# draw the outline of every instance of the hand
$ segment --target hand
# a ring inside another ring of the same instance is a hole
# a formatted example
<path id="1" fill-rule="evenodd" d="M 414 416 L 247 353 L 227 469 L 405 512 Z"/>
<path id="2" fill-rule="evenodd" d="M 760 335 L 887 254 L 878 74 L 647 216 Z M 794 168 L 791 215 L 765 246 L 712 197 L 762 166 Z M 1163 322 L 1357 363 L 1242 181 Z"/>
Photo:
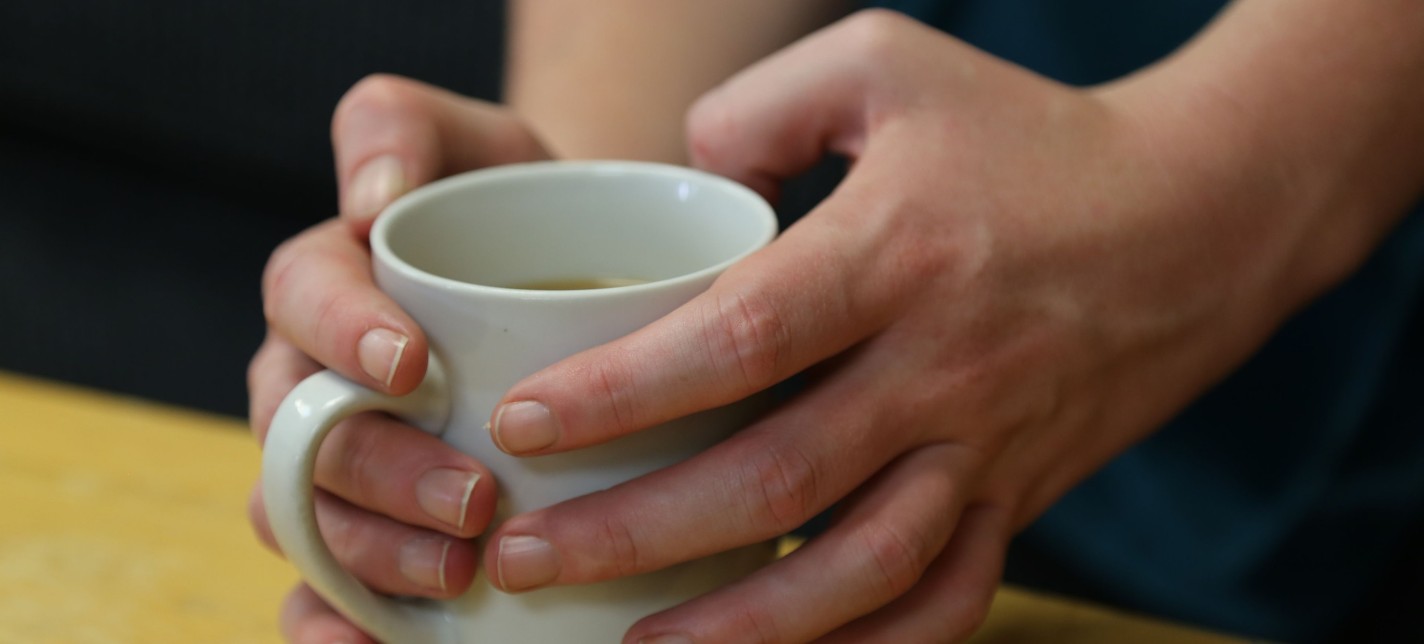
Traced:
<path id="1" fill-rule="evenodd" d="M 709 291 L 665 318 L 625 338 L 552 365 L 510 389 L 491 421 L 496 442 L 515 455 L 536 455 L 585 447 L 749 395 L 808 368 L 813 378 L 803 394 L 699 457 L 614 488 L 510 519 L 490 539 L 525 538 L 519 554 L 501 562 L 496 546 L 483 553 L 494 582 L 508 592 L 622 577 L 775 537 L 839 502 L 833 527 L 798 551 L 739 583 L 640 621 L 624 642 L 916 642 L 957 640 L 974 630 L 992 600 L 1008 538 L 1082 478 L 1157 426 L 1256 348 L 1288 309 L 1271 289 L 1288 253 L 1277 183 L 1249 176 L 1250 145 L 1225 102 L 1210 92 L 1173 91 L 1177 79 L 1162 69 L 1109 86 L 1084 91 L 1045 80 L 892 13 L 865 12 L 833 26 L 746 71 L 703 99 L 688 119 L 694 162 L 768 193 L 830 151 L 853 159 L 852 171 L 832 196 L 776 242 L 727 272 Z"/>
<path id="2" fill-rule="evenodd" d="M 408 393 L 423 379 L 428 350 L 419 326 L 373 285 L 366 237 L 376 213 L 404 191 L 444 175 L 489 165 L 546 158 L 542 145 L 512 115 L 497 107 L 401 78 L 376 76 L 359 82 L 340 102 L 331 126 L 341 189 L 341 219 L 320 224 L 284 244 L 273 255 L 264 277 L 264 304 L 270 332 L 249 367 L 252 430 L 262 442 L 280 400 L 301 380 L 325 366 L 369 387 L 394 394 Z M 352 418 L 333 430 L 320 451 L 315 477 L 319 488 L 317 514 L 321 530 L 338 560 L 373 589 L 397 594 L 447 598 L 463 593 L 473 578 L 478 554 L 469 538 L 483 531 L 492 517 L 496 497 L 493 476 L 479 463 L 426 434 L 383 415 L 369 414 Z M 371 641 L 303 585 L 287 597 L 281 618 L 284 635 L 292 642 Z M 258 489 L 254 489 L 249 507 L 252 524 L 263 542 L 276 550 Z"/>

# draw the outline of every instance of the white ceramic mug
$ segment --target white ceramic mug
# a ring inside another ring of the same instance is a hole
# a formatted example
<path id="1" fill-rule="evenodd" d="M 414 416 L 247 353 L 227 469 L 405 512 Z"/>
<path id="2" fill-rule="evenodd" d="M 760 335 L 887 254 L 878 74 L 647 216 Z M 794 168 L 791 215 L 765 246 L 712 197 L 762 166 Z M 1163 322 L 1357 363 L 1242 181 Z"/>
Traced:
<path id="1" fill-rule="evenodd" d="M 289 394 L 276 414 L 264 446 L 262 490 L 273 531 L 284 552 L 318 593 L 368 632 L 386 641 L 511 643 L 616 642 L 638 618 L 689 599 L 745 575 L 772 557 L 771 545 L 750 547 L 643 575 L 586 586 L 554 587 L 513 596 L 495 590 L 478 577 L 468 593 L 449 602 L 385 597 L 371 592 L 337 564 L 318 532 L 313 507 L 313 470 L 319 445 L 334 423 L 360 411 L 381 410 L 396 414 L 483 462 L 499 480 L 500 502 L 496 520 L 606 488 L 688 458 L 750 422 L 759 409 L 755 399 L 703 413 L 602 445 L 564 454 L 518 459 L 498 450 L 484 427 L 497 401 L 518 380 L 569 355 L 625 335 L 653 321 L 705 290 L 726 267 L 767 244 L 775 236 L 776 218 L 765 200 L 737 183 L 686 168 L 634 162 L 546 162 L 491 168 L 438 181 L 398 199 L 378 218 L 371 235 L 376 282 L 425 329 L 432 351 L 426 380 L 412 395 L 396 398 L 377 393 L 328 371 L 311 376 Z M 591 290 L 523 290 L 504 286 L 589 277 L 636 278 L 647 283 Z"/>

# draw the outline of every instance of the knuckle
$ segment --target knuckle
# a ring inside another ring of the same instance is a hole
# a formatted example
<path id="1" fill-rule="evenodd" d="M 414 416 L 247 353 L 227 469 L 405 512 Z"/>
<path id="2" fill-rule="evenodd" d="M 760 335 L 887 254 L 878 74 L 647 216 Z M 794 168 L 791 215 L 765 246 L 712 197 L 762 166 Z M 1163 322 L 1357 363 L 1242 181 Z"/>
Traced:
<path id="1" fill-rule="evenodd" d="M 951 260 L 955 258 L 965 258 L 964 254 L 954 252 L 937 239 L 940 235 L 926 235 L 922 222 L 935 221 L 936 217 L 924 217 L 931 210 L 915 204 L 900 203 L 883 221 L 892 228 L 891 233 L 894 237 L 892 260 L 886 266 L 895 271 L 897 282 L 920 290 L 924 285 L 942 280 L 952 269 Z M 934 232 L 953 233 L 949 229 Z"/>
<path id="2" fill-rule="evenodd" d="M 264 314 L 270 324 L 278 314 L 276 308 L 281 294 L 290 288 L 295 267 L 299 265 L 302 253 L 304 234 L 284 241 L 273 250 L 265 266 L 262 279 Z"/>
<path id="3" fill-rule="evenodd" d="M 361 293 L 337 289 L 329 289 L 321 292 L 315 303 L 311 341 L 313 347 L 320 351 L 320 355 L 333 358 L 350 354 L 350 358 L 354 363 L 358 334 L 365 329 L 345 322 L 353 317 L 354 312 L 360 311 L 363 300 Z"/>
<path id="4" fill-rule="evenodd" d="M 375 502 L 374 495 L 384 487 L 375 481 L 383 477 L 378 476 L 379 465 L 387 455 L 375 437 L 381 432 L 365 431 L 355 431 L 348 419 L 336 428 L 325 444 L 335 451 L 332 467 L 324 473 L 322 482 L 343 497 L 363 504 Z"/>
<path id="5" fill-rule="evenodd" d="M 975 593 L 970 597 L 964 598 L 959 612 L 955 614 L 956 619 L 945 628 L 945 632 L 953 634 L 954 641 L 960 641 L 966 639 L 979 630 L 986 620 L 992 604 L 992 597 L 984 593 Z"/>
<path id="6" fill-rule="evenodd" d="M 249 421 L 250 427 L 259 445 L 263 445 L 278 403 L 265 394 L 262 382 L 271 370 L 271 365 L 275 359 L 273 342 L 269 336 L 259 348 L 249 363 L 246 376 L 249 395 Z"/>
<path id="7" fill-rule="evenodd" d="M 290 626 L 289 641 L 297 644 L 315 642 L 340 641 L 344 642 L 348 640 L 333 640 L 333 631 L 338 629 L 348 631 L 349 627 L 345 628 L 334 626 L 331 620 L 323 619 L 321 615 L 306 614 L 301 616 L 297 622 Z"/>
<path id="8" fill-rule="evenodd" d="M 907 24 L 914 22 L 901 14 L 887 9 L 873 8 L 857 12 L 843 21 L 838 34 L 844 41 L 840 50 L 858 59 L 873 63 L 885 60 L 891 53 L 899 48 L 903 39 L 903 31 Z"/>
<path id="9" fill-rule="evenodd" d="M 348 569 L 368 559 L 363 549 L 364 545 L 370 542 L 366 533 L 368 528 L 363 522 L 355 521 L 348 514 L 337 509 L 329 497 L 319 496 L 317 502 L 317 515 L 320 534 L 337 560 Z"/>
<path id="10" fill-rule="evenodd" d="M 789 341 L 788 327 L 782 314 L 767 297 L 752 293 L 735 293 L 717 297 L 714 313 L 715 317 L 708 326 L 711 336 L 708 346 L 711 362 L 719 367 L 718 372 L 740 380 L 732 384 L 733 389 L 748 393 L 761 390 L 775 383 L 781 369 Z"/>
<path id="11" fill-rule="evenodd" d="M 642 555 L 643 551 L 628 524 L 617 517 L 606 514 L 600 521 L 599 532 L 609 556 L 605 558 L 608 568 L 602 576 L 606 578 L 621 578 L 645 571 L 645 562 Z"/>
<path id="12" fill-rule="evenodd" d="M 597 397 L 609 411 L 616 433 L 620 435 L 634 431 L 638 428 L 638 412 L 633 372 L 620 360 L 603 360 L 591 368 L 591 386 Z"/>
<path id="13" fill-rule="evenodd" d="M 993 602 L 993 593 L 974 591 L 951 595 L 943 611 L 938 614 L 936 620 L 930 623 L 947 641 L 960 642 L 968 639 L 982 627 L 987 618 Z"/>
<path id="14" fill-rule="evenodd" d="M 403 112 L 420 109 L 421 95 L 420 85 L 414 81 L 397 75 L 379 73 L 366 76 L 353 85 L 338 102 L 332 116 L 332 131 L 333 137 L 344 128 L 347 123 L 361 111 L 372 110 Z"/>
<path id="15" fill-rule="evenodd" d="M 734 641 L 767 644 L 785 642 L 775 616 L 763 605 L 746 602 L 738 602 L 737 606 L 731 611 L 728 617 Z"/>
<path id="16" fill-rule="evenodd" d="M 246 509 L 249 523 L 259 541 L 274 552 L 280 552 L 266 515 L 264 503 L 262 497 L 260 484 L 253 489 L 249 497 Z"/>
<path id="17" fill-rule="evenodd" d="M 860 541 L 866 557 L 866 569 L 871 587 L 876 588 L 881 598 L 887 601 L 908 592 L 919 581 L 928 562 L 926 554 L 930 551 L 924 537 L 886 523 L 874 522 L 867 525 L 860 533 Z"/>
<path id="18" fill-rule="evenodd" d="M 818 478 L 815 465 L 807 455 L 794 445 L 763 450 L 747 461 L 748 473 L 754 493 L 747 495 L 748 518 L 755 526 L 769 526 L 777 533 L 785 533 L 799 526 L 818 511 L 820 498 Z"/>
<path id="19" fill-rule="evenodd" d="M 721 90 L 714 90 L 698 99 L 688 111 L 685 120 L 685 129 L 691 156 L 701 166 L 715 170 L 723 159 L 719 153 L 721 143 L 733 140 L 736 127 L 735 112 L 723 97 Z"/>
<path id="20" fill-rule="evenodd" d="M 494 154 L 494 158 L 513 160 L 524 160 L 542 158 L 547 156 L 544 145 L 524 121 L 509 111 L 502 109 L 496 112 L 496 118 L 492 119 L 491 126 L 486 134 L 487 140 L 483 142 Z"/>
<path id="21" fill-rule="evenodd" d="M 265 373 L 269 368 L 269 364 L 273 359 L 272 341 L 269 335 L 262 343 L 249 361 L 246 372 L 246 380 L 249 392 L 253 391 L 257 388 L 257 384 L 263 379 Z"/>

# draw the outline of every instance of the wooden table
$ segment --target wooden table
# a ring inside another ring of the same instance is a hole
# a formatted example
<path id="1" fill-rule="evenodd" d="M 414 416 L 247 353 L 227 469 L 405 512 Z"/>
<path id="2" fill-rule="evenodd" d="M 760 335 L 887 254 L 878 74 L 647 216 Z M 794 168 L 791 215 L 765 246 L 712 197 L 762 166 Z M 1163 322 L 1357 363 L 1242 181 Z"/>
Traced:
<path id="1" fill-rule="evenodd" d="M 241 420 L 198 413 L 0 372 L 0 553 L 0 642 L 20 644 L 71 643 L 169 643 L 279 642 L 275 618 L 280 599 L 297 578 L 292 569 L 259 546 L 245 522 L 245 502 L 258 471 L 259 452 Z M 1235 640 L 1081 603 L 1002 588 L 987 623 L 974 641 L 981 644 L 1015 642 L 1097 643 L 1106 642 L 1205 643 Z"/>

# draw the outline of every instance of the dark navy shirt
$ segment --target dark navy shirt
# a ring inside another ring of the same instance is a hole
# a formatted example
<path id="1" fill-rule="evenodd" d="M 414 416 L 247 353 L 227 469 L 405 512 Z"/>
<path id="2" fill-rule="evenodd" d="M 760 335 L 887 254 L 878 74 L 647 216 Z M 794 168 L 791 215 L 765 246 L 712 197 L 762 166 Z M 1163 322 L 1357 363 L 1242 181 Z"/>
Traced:
<path id="1" fill-rule="evenodd" d="M 1289 321 L 1254 358 L 1149 439 L 1125 453 L 1068 494 L 1015 541 L 1006 573 L 1011 580 L 1240 633 L 1294 641 L 1398 635 L 1417 621 L 1391 609 L 1418 586 L 1420 517 L 1424 515 L 1424 294 L 1424 211 L 1414 210 L 1354 276 Z M 904 0 L 876 3 L 906 12 L 999 56 L 1065 82 L 1084 85 L 1110 80 L 1153 62 L 1182 44 L 1208 22 L 1224 3 L 1211 0 L 1079 0 L 993 0 L 950 2 Z"/>

